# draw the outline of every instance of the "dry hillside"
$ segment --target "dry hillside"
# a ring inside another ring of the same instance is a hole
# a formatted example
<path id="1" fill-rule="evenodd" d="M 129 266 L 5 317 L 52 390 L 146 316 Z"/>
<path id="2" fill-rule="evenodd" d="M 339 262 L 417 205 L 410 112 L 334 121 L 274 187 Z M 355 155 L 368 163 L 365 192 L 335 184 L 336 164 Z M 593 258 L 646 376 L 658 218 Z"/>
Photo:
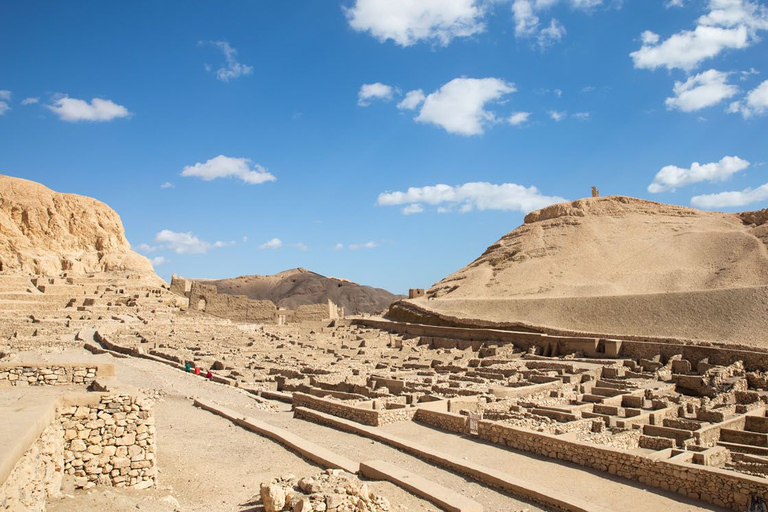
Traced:
<path id="1" fill-rule="evenodd" d="M 253 299 L 273 301 L 277 306 L 292 309 L 302 305 L 323 303 L 329 299 L 344 308 L 346 314 L 379 313 L 386 310 L 391 303 L 402 297 L 383 289 L 360 285 L 346 280 L 323 276 L 305 269 L 300 268 L 285 271 L 271 276 L 253 275 L 221 280 L 205 281 L 206 284 L 215 284 L 219 293 L 243 295 Z"/>
<path id="2" fill-rule="evenodd" d="M 79 273 L 114 271 L 132 271 L 154 275 L 154 271 L 148 259 L 132 251 L 126 238 L 121 220 L 117 213 L 103 203 L 92 198 L 73 194 L 57 193 L 38 183 L 13 177 L 0 175 L 0 271 L 52 275 L 65 271 Z"/>
<path id="3" fill-rule="evenodd" d="M 404 301 L 392 310 L 392 316 L 403 318 L 420 314 L 442 322 L 504 326 L 523 325 L 559 331 L 638 336 L 674 337 L 750 343 L 768 341 L 768 279 L 768 210 L 738 214 L 708 212 L 621 196 L 610 196 L 557 204 L 528 214 L 524 224 L 501 238 L 472 263 L 435 284 L 427 293 L 428 299 Z"/>

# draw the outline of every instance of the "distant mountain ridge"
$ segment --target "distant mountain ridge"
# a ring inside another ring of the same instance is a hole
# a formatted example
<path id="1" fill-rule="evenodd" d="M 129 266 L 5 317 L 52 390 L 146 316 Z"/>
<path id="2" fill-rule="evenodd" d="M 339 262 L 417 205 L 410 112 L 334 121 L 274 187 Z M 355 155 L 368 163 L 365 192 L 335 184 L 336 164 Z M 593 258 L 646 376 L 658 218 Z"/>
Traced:
<path id="1" fill-rule="evenodd" d="M 279 307 L 294 309 L 301 305 L 324 303 L 329 300 L 344 308 L 346 314 L 355 314 L 364 313 L 371 314 L 383 312 L 395 301 L 404 297 L 392 293 L 384 289 L 361 285 L 348 280 L 325 276 L 302 268 L 298 268 L 284 271 L 274 275 L 251 275 L 219 280 L 194 280 L 207 284 L 216 286 L 218 293 L 237 295 L 244 295 L 255 300 L 271 300 Z"/>

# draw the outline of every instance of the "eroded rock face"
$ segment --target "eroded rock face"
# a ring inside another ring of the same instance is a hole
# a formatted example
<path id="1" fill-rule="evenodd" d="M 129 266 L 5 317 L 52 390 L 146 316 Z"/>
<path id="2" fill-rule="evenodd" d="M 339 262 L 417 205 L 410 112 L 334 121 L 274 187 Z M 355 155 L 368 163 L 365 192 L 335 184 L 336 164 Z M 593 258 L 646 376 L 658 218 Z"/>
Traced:
<path id="1" fill-rule="evenodd" d="M 118 271 L 128 271 L 155 275 L 149 259 L 132 251 L 119 216 L 105 204 L 92 198 L 71 194 L 57 193 L 38 183 L 13 177 L 0 175 L 0 271 L 44 275 L 53 275 L 62 272 L 84 273 Z"/>

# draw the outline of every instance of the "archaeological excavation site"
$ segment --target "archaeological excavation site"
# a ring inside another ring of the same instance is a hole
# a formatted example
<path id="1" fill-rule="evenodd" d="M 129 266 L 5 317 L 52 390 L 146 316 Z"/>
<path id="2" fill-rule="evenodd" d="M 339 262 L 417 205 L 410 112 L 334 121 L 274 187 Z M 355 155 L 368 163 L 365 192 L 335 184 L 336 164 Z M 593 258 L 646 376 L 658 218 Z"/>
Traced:
<path id="1" fill-rule="evenodd" d="M 93 198 L 58 193 L 31 181 L 1 176 L 0 191 L 0 502 L 4 511 L 144 510 L 335 511 L 757 511 L 768 498 L 768 210 L 736 214 L 707 212 L 621 196 L 593 197 L 537 209 L 467 266 L 426 289 L 412 289 L 407 297 L 297 268 L 277 275 L 214 281 L 174 275 L 169 283 L 158 277 L 148 259 L 131 250 L 118 214 Z"/>

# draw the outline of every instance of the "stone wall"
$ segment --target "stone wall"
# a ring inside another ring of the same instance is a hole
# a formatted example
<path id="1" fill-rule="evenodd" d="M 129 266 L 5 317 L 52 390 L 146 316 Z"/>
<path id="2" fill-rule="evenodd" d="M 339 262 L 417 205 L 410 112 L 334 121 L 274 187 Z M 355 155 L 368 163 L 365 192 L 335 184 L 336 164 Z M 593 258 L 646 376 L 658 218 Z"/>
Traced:
<path id="1" fill-rule="evenodd" d="M 268 300 L 254 300 L 242 295 L 219 294 L 215 286 L 192 282 L 189 294 L 189 307 L 193 310 L 200 310 L 212 315 L 236 321 L 273 324 L 277 323 L 277 309 L 273 302 Z"/>
<path id="2" fill-rule="evenodd" d="M 45 510 L 47 500 L 52 497 L 59 496 L 62 478 L 63 442 L 61 427 L 55 422 L 44 430 L 40 436 L 19 460 L 6 480 L 0 487 L 0 510 L 7 511 L 16 511 L 41 512 Z"/>
<path id="3" fill-rule="evenodd" d="M 768 480 L 710 467 L 654 459 L 607 447 L 602 447 L 564 440 L 552 435 L 527 430 L 481 419 L 478 426 L 478 437 L 487 441 L 512 448 L 578 464 L 642 483 L 642 484 L 667 490 L 734 510 L 745 510 L 751 495 L 757 495 L 768 500 Z"/>
<path id="4" fill-rule="evenodd" d="M 60 420 L 64 433 L 64 472 L 75 477 L 76 487 L 81 488 L 99 485 L 146 488 L 156 484 L 155 433 L 152 405 L 149 400 L 125 394 L 109 394 L 101 396 L 98 402 L 92 405 L 74 405 L 60 408 Z"/>
<path id="5" fill-rule="evenodd" d="M 314 396 L 303 393 L 295 392 L 293 396 L 293 407 L 304 407 L 367 425 L 376 426 L 403 421 L 408 421 L 412 419 L 418 410 L 414 407 L 401 407 L 390 409 L 376 409 L 359 407 L 338 401 Z"/>
<path id="6" fill-rule="evenodd" d="M 419 408 L 414 417 L 415 421 L 422 423 L 444 430 L 464 434 L 468 433 L 467 417 L 459 414 L 429 410 L 423 408 Z"/>
<path id="7" fill-rule="evenodd" d="M 96 378 L 98 371 L 98 365 L 52 365 L 48 364 L 36 365 L 24 365 L 0 364 L 0 381 L 9 381 L 11 386 L 28 386 L 67 385 L 71 384 L 80 385 L 90 385 Z"/>
<path id="8" fill-rule="evenodd" d="M 331 305 L 330 300 L 328 304 L 319 304 L 301 305 L 297 307 L 292 317 L 293 321 L 296 322 L 321 321 L 336 318 L 338 318 L 338 313 L 334 316 L 335 305 Z"/>

